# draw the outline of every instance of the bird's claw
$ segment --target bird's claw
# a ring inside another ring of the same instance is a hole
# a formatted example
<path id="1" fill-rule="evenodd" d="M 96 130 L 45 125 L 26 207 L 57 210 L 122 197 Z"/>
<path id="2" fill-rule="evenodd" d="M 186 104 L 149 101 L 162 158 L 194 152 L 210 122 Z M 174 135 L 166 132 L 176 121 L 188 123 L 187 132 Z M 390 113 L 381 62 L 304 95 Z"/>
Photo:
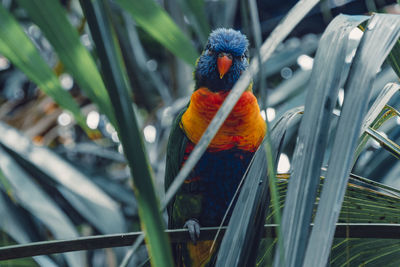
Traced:
<path id="1" fill-rule="evenodd" d="M 190 237 L 193 243 L 196 244 L 196 242 L 200 235 L 200 226 L 199 222 L 195 219 L 189 219 L 189 220 L 185 222 L 184 227 L 188 229 Z"/>

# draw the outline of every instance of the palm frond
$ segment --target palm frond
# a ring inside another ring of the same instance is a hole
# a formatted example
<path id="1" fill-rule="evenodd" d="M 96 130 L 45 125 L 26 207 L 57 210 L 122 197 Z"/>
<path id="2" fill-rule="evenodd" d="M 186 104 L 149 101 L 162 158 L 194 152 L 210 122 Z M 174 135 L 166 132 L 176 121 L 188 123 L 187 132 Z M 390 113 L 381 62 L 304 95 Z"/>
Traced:
<path id="1" fill-rule="evenodd" d="M 320 245 L 321 243 L 328 244 L 332 242 L 336 222 L 340 212 L 336 207 L 340 207 L 343 200 L 348 176 L 351 166 L 351 160 L 353 157 L 362 123 L 366 110 L 365 102 L 369 99 L 371 85 L 378 69 L 400 36 L 400 18 L 389 15 L 382 15 L 376 14 L 370 20 L 359 47 L 356 53 L 352 68 L 345 86 L 347 90 L 348 94 L 345 101 L 339 122 L 332 152 L 330 158 L 326 181 L 321 196 L 315 221 L 315 225 L 312 230 L 308 246 L 304 263 L 306 265 L 324 265 L 327 261 L 329 256 L 330 250 Z"/>
<path id="2" fill-rule="evenodd" d="M 317 187 L 319 183 L 320 169 L 323 162 L 323 156 L 327 145 L 332 111 L 337 98 L 338 90 L 342 86 L 341 82 L 347 74 L 345 70 L 345 58 L 347 54 L 349 33 L 368 17 L 351 17 L 340 15 L 331 22 L 321 38 L 313 66 L 313 71 L 309 81 L 304 114 L 300 126 L 296 147 L 293 158 L 293 174 L 288 188 L 289 194 L 285 201 L 285 208 L 283 212 L 282 225 L 283 239 L 285 243 L 285 257 L 287 266 L 295 266 L 296 262 L 302 262 L 305 254 L 309 226 L 311 222 L 312 208 L 315 200 Z M 274 266 L 281 264 L 276 253 Z M 327 61 L 332 63 L 326 65 Z"/>

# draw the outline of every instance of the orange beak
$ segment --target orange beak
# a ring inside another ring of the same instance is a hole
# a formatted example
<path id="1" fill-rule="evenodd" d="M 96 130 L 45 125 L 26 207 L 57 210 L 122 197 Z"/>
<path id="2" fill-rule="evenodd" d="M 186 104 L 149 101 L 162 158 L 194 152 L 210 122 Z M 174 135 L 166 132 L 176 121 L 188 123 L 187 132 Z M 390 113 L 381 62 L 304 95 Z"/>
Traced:
<path id="1" fill-rule="evenodd" d="M 220 79 L 222 79 L 224 75 L 228 72 L 232 64 L 232 57 L 230 54 L 224 53 L 223 52 L 218 55 L 217 64 L 218 70 L 220 75 Z"/>

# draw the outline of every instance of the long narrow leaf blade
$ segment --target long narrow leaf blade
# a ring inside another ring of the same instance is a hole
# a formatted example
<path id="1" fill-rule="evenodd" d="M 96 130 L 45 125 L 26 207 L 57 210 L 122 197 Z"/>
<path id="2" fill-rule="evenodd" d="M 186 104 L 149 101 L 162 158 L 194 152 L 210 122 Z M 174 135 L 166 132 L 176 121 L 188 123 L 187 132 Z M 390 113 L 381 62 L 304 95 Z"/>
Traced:
<path id="1" fill-rule="evenodd" d="M 14 189 L 18 203 L 30 212 L 46 226 L 55 237 L 59 239 L 74 238 L 79 237 L 75 227 L 63 211 L 48 196 L 38 185 L 36 185 L 23 169 L 7 154 L 3 148 L 0 148 L 0 168 L 12 185 Z M 68 262 L 72 266 L 81 266 L 83 263 L 82 253 L 78 253 L 74 254 L 66 254 L 65 256 Z"/>
<path id="2" fill-rule="evenodd" d="M 217 260 L 217 266 L 249 266 L 253 265 L 256 257 L 251 253 L 256 253 L 258 243 L 261 236 L 262 226 L 264 225 L 265 215 L 267 205 L 268 189 L 267 162 L 266 155 L 263 142 L 258 150 L 249 166 L 244 178 L 245 180 L 238 198 L 221 245 Z"/>
<path id="3" fill-rule="evenodd" d="M 266 153 L 266 161 L 260 157 L 256 157 L 254 162 L 255 166 L 265 164 L 268 166 L 256 167 L 257 171 L 250 169 L 244 186 L 253 190 L 243 190 L 239 197 L 238 203 L 235 207 L 233 216 L 229 224 L 228 231 L 222 242 L 217 261 L 217 266 L 240 266 L 254 263 L 255 257 L 252 257 L 250 248 L 257 248 L 259 241 L 257 237 L 260 230 L 261 217 L 265 211 L 262 207 L 265 207 L 268 192 L 267 187 L 267 171 L 271 197 L 271 201 L 275 208 L 275 222 L 280 226 L 280 211 L 278 207 L 278 199 L 275 181 L 275 161 L 274 154 L 269 131 L 266 135 L 262 150 Z M 312 0 L 297 3 L 275 29 L 261 47 L 259 54 L 253 61 L 250 67 L 250 74 L 245 72 L 229 94 L 224 104 L 217 113 L 216 118 L 226 103 L 228 108 L 231 100 L 233 105 L 237 102 L 236 91 L 241 94 L 244 91 L 239 91 L 244 84 L 248 84 L 248 80 L 258 73 L 260 65 L 268 59 L 276 47 L 305 16 L 318 2 Z M 281 233 L 280 228 L 278 225 L 279 247 L 279 251 L 283 251 L 280 240 Z M 265 171 L 261 177 L 262 181 L 258 187 L 253 184 L 260 180 L 260 170 Z M 209 127 L 213 124 L 215 117 Z M 207 135 L 207 131 L 202 138 Z"/>
<path id="4" fill-rule="evenodd" d="M 390 63 L 393 69 L 396 73 L 399 78 L 400 78 L 400 40 L 398 40 L 395 45 L 388 57 Z"/>
<path id="5" fill-rule="evenodd" d="M 1 231 L 6 233 L 14 240 L 18 243 L 23 244 L 28 243 L 32 241 L 27 231 L 30 228 L 25 219 L 26 219 L 21 212 L 17 209 L 15 204 L 0 190 L 0 227 Z M 32 258 L 38 263 L 43 266 L 55 267 L 57 266 L 49 257 L 45 256 L 40 256 Z M 0 244 L 4 245 L 3 241 L 0 237 Z M 10 266 L 5 262 L 6 266 Z M 16 264 L 15 260 L 13 263 Z"/>
<path id="6" fill-rule="evenodd" d="M 281 152 L 283 143 L 288 129 L 291 125 L 294 122 L 299 119 L 299 116 L 304 114 L 304 106 L 300 106 L 289 110 L 276 121 L 271 130 L 271 143 L 274 145 L 275 151 L 274 157 L 276 166 L 278 163 L 279 156 Z"/>
<path id="7" fill-rule="evenodd" d="M 206 43 L 208 35 L 210 31 L 206 20 L 207 16 L 204 12 L 204 3 L 202 0 L 198 1 L 198 0 L 193 1 L 193 0 L 189 1 L 185 0 L 174 0 L 179 4 L 180 8 L 187 18 L 191 26 L 196 33 L 201 43 Z"/>
<path id="8" fill-rule="evenodd" d="M 360 223 L 371 224 L 375 223 L 398 224 L 400 223 L 400 215 L 398 211 L 400 207 L 400 199 L 399 190 L 395 188 L 375 182 L 365 178 L 350 174 L 349 182 L 347 185 L 344 203 L 341 209 L 338 223 Z M 280 198 L 281 208 L 283 208 L 284 200 L 288 193 L 287 188 L 289 174 L 279 174 L 278 177 L 280 177 L 278 184 Z M 317 196 L 319 196 L 324 182 L 326 178 L 321 177 Z M 273 214 L 269 213 L 267 217 L 267 223 L 271 221 Z M 271 205 L 269 209 L 273 212 Z M 314 210 L 314 216 L 316 211 Z"/>
<path id="9" fill-rule="evenodd" d="M 70 111 L 83 129 L 88 129 L 86 125 L 85 119 L 81 113 L 78 105 L 68 92 L 63 89 L 57 77 L 56 76 L 43 59 L 33 44 L 16 21 L 0 3 L 0 53 L 7 57 L 10 61 L 27 75 L 29 79 L 33 81 L 43 92 L 52 97 L 55 102 L 63 108 Z"/>
<path id="10" fill-rule="evenodd" d="M 400 84 L 390 83 L 383 88 L 376 99 L 366 115 L 362 125 L 361 132 L 362 133 L 367 129 L 376 118 L 395 93 L 399 91 L 400 89 Z"/>
<path id="11" fill-rule="evenodd" d="M 146 152 L 133 108 L 128 93 L 131 90 L 127 81 L 126 72 L 122 63 L 121 52 L 115 38 L 115 33 L 109 20 L 107 13 L 107 2 L 102 0 L 96 1 L 90 1 L 82 0 L 81 4 L 87 17 L 89 26 L 92 33 L 105 77 L 105 81 L 115 113 L 118 114 L 117 119 L 118 133 L 132 174 L 135 194 L 138 204 L 139 214 L 146 237 L 149 252 L 153 266 L 173 266 L 170 246 L 163 230 L 164 226 L 156 197 L 149 163 L 147 159 Z"/>
<path id="12" fill-rule="evenodd" d="M 206 39 L 210 31 L 210 26 L 208 22 L 208 19 L 206 11 L 206 5 L 204 0 L 190 0 L 188 1 L 187 2 L 187 6 L 188 5 L 195 16 L 196 19 L 199 24 L 200 28 L 205 36 Z"/>
<path id="13" fill-rule="evenodd" d="M 356 150 L 353 160 L 353 164 L 355 163 L 368 140 L 368 136 L 365 131 L 369 126 L 376 130 L 378 128 L 386 121 L 392 117 L 396 115 L 391 109 L 385 108 L 385 106 L 395 93 L 400 90 L 400 85 L 392 83 L 389 83 L 383 88 L 367 113 L 364 119 L 361 129 L 361 134 Z"/>
<path id="14" fill-rule="evenodd" d="M 183 33 L 165 11 L 153 0 L 144 1 L 138 0 L 117 0 L 118 3 L 126 10 L 130 13 L 140 27 L 142 28 L 154 38 L 163 45 L 175 55 L 183 60 L 190 65 L 194 66 L 198 53 L 187 37 Z"/>
<path id="15" fill-rule="evenodd" d="M 328 259 L 335 229 L 335 224 L 338 218 L 344 195 L 353 158 L 363 119 L 367 108 L 365 104 L 368 101 L 373 81 L 379 68 L 390 51 L 399 38 L 400 34 L 400 20 L 399 16 L 376 14 L 371 19 L 365 32 L 355 57 L 353 65 L 346 86 L 348 94 L 346 97 L 335 138 L 326 179 L 321 196 L 315 220 L 315 225 L 311 233 L 304 262 L 305 266 L 321 266 L 325 265 Z"/>
<path id="16" fill-rule="evenodd" d="M 282 228 L 285 251 L 286 266 L 294 266 L 303 260 L 306 246 L 309 228 L 311 221 L 313 208 L 319 183 L 320 171 L 326 146 L 328 141 L 328 134 L 332 112 L 343 77 L 347 75 L 343 68 L 347 54 L 348 42 L 350 32 L 368 17 L 353 17 L 340 15 L 331 22 L 321 38 L 318 50 L 316 55 L 308 89 L 304 115 L 300 126 L 297 143 L 293 158 L 293 174 L 288 186 L 288 197 L 286 198 L 282 221 Z M 274 266 L 279 266 L 284 263 L 279 261 L 278 252 L 276 252 Z"/>
<path id="17" fill-rule="evenodd" d="M 80 41 L 78 33 L 68 21 L 66 14 L 59 1 L 47 1 L 45 5 L 42 0 L 17 0 L 18 4 L 24 8 L 28 13 L 30 17 L 40 28 L 54 48 L 66 68 L 72 75 L 85 93 L 100 109 L 100 111 L 107 115 L 111 122 L 114 124 L 114 115 L 111 109 L 111 104 L 106 90 L 104 84 L 93 59 L 89 53 Z"/>
<path id="18" fill-rule="evenodd" d="M 360 226 L 371 227 L 375 225 L 386 225 L 395 228 L 384 232 L 388 233 L 388 238 L 397 238 L 400 232 L 395 230 L 400 220 L 400 214 L 398 211 L 400 204 L 399 190 L 388 186 L 377 183 L 362 177 L 351 174 L 340 215 L 335 232 L 335 238 L 335 243 L 331 251 L 330 262 L 331 266 L 344 266 L 343 264 L 347 262 L 369 260 L 379 257 L 388 261 L 397 259 L 387 255 L 380 255 L 379 251 L 368 251 L 368 253 L 359 253 L 364 251 L 362 245 L 366 245 L 365 250 L 375 242 L 379 241 L 383 236 L 377 233 L 383 233 L 379 229 L 371 231 L 378 236 L 366 236 L 371 232 L 360 229 Z M 258 259 L 257 266 L 271 266 L 271 251 L 275 243 L 272 238 L 267 238 L 264 242 Z M 287 195 L 287 179 L 288 174 L 277 175 L 282 178 L 278 183 L 281 205 L 284 205 L 284 199 Z M 322 184 L 325 179 L 321 178 L 318 193 L 319 194 L 322 188 Z M 267 222 L 271 221 L 273 214 L 269 214 L 267 218 Z M 386 239 L 390 246 L 394 241 Z M 351 226 L 353 223 L 360 224 L 355 227 Z M 343 230 L 342 236 L 337 235 Z M 272 205 L 268 208 L 273 211 Z M 361 245 L 360 251 L 356 248 Z M 356 235 L 359 230 L 361 235 Z M 400 241 L 396 239 L 397 245 Z M 361 184 L 356 186 L 354 183 Z M 374 238 L 369 240 L 365 238 Z M 340 230 L 341 226 L 345 227 Z"/>
<path id="19" fill-rule="evenodd" d="M 387 138 L 375 130 L 371 128 L 368 128 L 365 132 L 369 135 L 376 141 L 384 148 L 397 158 L 400 159 L 400 147 L 395 143 L 391 140 Z"/>
<path id="20" fill-rule="evenodd" d="M 61 159 L 57 154 L 46 148 L 34 145 L 30 140 L 15 129 L 3 123 L 0 123 L 0 131 L 2 134 L 0 137 L 0 143 L 10 150 L 23 160 L 27 166 L 32 166 L 40 171 L 57 184 L 68 190 L 79 198 L 83 205 L 86 205 L 84 209 L 78 210 L 82 216 L 94 225 L 100 231 L 104 233 L 113 233 L 120 232 L 125 230 L 125 223 L 120 209 L 117 203 L 92 182 L 90 178 L 86 176 L 65 160 Z M 88 213 L 86 209 L 91 209 Z"/>
<path id="21" fill-rule="evenodd" d="M 347 238 L 345 239 L 341 239 L 335 240 L 334 248 L 332 250 L 330 258 L 330 266 L 334 267 L 339 266 L 400 266 L 400 239 L 372 239 L 368 238 L 358 239 Z"/>

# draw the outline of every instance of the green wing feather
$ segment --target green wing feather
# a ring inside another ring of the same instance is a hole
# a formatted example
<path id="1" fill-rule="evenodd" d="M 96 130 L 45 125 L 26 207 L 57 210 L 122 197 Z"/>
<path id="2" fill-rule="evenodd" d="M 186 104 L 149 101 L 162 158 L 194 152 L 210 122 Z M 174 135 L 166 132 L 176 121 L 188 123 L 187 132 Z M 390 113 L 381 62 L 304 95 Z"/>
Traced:
<path id="1" fill-rule="evenodd" d="M 178 173 L 180 169 L 183 159 L 184 153 L 188 139 L 184 133 L 180 126 L 182 116 L 187 109 L 185 106 L 178 114 L 172 126 L 169 138 L 167 147 L 166 166 L 164 186 L 166 192 Z M 173 201 L 171 201 L 167 208 L 169 220 L 168 221 L 168 228 L 172 228 L 172 211 Z"/>

